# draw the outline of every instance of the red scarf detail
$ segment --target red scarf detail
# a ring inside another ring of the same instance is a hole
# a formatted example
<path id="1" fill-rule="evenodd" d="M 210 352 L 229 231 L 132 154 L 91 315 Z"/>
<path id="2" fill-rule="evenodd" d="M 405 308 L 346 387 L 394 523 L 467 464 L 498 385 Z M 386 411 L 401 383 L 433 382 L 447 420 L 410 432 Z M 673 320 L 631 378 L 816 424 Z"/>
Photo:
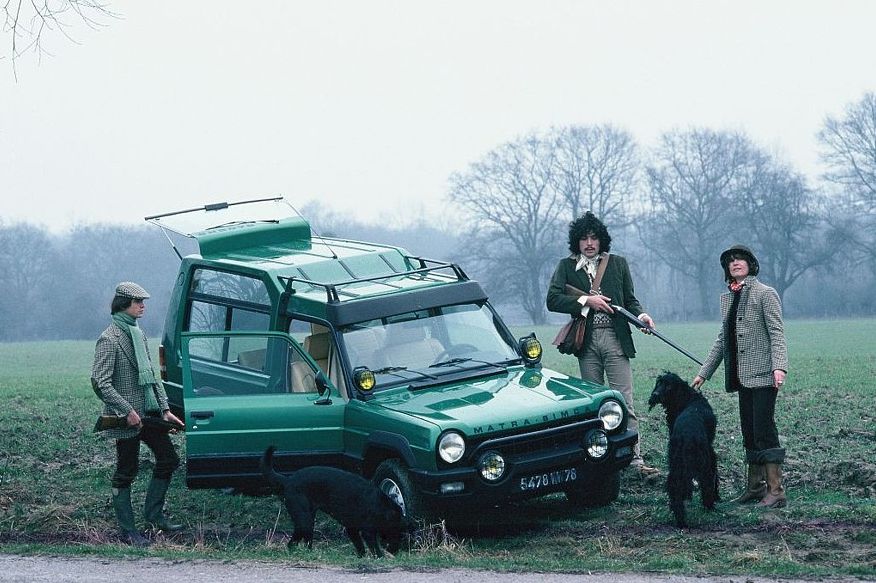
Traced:
<path id="1" fill-rule="evenodd" d="M 735 293 L 739 293 L 745 284 L 744 282 L 738 282 L 734 280 L 728 286 L 730 290 L 731 291 Z"/>

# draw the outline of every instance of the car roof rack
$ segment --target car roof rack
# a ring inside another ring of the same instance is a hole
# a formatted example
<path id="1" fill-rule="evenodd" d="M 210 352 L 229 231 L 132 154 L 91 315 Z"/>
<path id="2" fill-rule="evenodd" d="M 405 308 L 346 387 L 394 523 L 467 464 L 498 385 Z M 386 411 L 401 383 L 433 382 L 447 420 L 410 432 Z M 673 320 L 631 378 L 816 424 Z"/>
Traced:
<path id="1" fill-rule="evenodd" d="M 284 297 L 284 303 L 288 302 L 288 298 L 296 292 L 293 284 L 300 283 L 314 287 L 321 287 L 326 291 L 328 303 L 341 303 L 341 295 L 348 299 L 355 299 L 364 296 L 345 288 L 351 285 L 369 282 L 378 284 L 397 290 L 403 287 L 388 281 L 392 279 L 405 277 L 449 283 L 451 276 L 454 281 L 466 281 L 470 279 L 458 264 L 429 259 L 417 256 L 404 255 L 404 259 L 416 264 L 420 267 L 411 270 L 375 276 L 357 278 L 336 282 L 320 282 L 298 277 L 291 277 L 279 276 L 280 281 L 285 284 Z M 452 276 L 441 272 L 447 270 L 452 271 Z"/>

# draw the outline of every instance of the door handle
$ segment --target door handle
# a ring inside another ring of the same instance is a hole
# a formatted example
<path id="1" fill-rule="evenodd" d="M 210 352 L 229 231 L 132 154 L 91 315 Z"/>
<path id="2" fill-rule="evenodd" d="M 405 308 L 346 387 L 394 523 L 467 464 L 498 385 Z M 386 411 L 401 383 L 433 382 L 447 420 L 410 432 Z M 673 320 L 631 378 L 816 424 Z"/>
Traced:
<path id="1" fill-rule="evenodd" d="M 214 417 L 214 411 L 191 411 L 190 416 L 194 419 L 208 419 Z"/>

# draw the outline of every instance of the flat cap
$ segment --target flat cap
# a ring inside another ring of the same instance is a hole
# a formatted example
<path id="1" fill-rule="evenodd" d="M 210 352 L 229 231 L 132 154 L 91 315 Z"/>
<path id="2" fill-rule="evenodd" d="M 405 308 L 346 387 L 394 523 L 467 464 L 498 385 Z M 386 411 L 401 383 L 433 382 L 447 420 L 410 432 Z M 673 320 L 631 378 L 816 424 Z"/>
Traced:
<path id="1" fill-rule="evenodd" d="M 133 282 L 122 282 L 117 285 L 115 292 L 116 296 L 134 299 L 146 299 L 150 297 L 150 294 L 141 286 Z"/>

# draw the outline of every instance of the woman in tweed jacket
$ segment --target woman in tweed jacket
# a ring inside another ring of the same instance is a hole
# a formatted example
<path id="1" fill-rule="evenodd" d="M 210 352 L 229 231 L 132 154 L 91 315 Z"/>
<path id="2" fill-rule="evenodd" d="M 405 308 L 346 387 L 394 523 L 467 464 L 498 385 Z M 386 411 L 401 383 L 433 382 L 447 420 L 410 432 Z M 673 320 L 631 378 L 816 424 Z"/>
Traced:
<path id="1" fill-rule="evenodd" d="M 163 513 L 164 502 L 172 474 L 179 464 L 179 458 L 166 430 L 143 425 L 142 419 L 146 414 L 160 415 L 165 420 L 182 426 L 182 422 L 170 412 L 165 391 L 155 375 L 145 335 L 137 325 L 137 321 L 145 312 L 144 300 L 150 296 L 141 286 L 131 282 L 122 282 L 117 286 L 111 308 L 113 321 L 103 332 L 97 342 L 91 376 L 92 386 L 104 404 L 104 415 L 117 415 L 126 417 L 128 427 L 106 430 L 105 435 L 116 440 L 117 464 L 112 478 L 113 504 L 123 540 L 130 544 L 141 546 L 149 544 L 136 528 L 131 502 L 130 489 L 138 471 L 140 442 L 144 442 L 152 451 L 156 460 L 151 481 L 147 489 L 143 515 L 152 527 L 167 531 L 181 530 L 182 526 L 169 524 Z"/>
<path id="2" fill-rule="evenodd" d="M 721 295 L 720 304 L 723 325 L 706 360 L 692 384 L 698 389 L 714 373 L 720 363 L 724 361 L 725 387 L 728 392 L 738 392 L 741 428 L 748 466 L 746 491 L 735 500 L 740 503 L 758 501 L 763 506 L 777 508 L 786 506 L 786 498 L 782 482 L 781 466 L 785 457 L 785 451 L 780 445 L 775 420 L 775 405 L 778 391 L 784 382 L 788 366 L 787 351 L 783 328 L 781 303 L 775 289 L 758 282 L 759 263 L 751 250 L 743 245 L 736 245 L 722 252 L 720 259 L 730 291 Z"/>

